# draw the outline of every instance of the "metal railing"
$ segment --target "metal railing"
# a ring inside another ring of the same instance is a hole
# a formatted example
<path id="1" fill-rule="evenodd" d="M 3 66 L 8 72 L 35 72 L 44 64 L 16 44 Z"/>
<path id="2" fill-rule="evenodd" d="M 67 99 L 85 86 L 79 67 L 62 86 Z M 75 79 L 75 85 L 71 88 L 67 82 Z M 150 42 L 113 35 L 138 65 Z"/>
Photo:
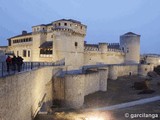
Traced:
<path id="1" fill-rule="evenodd" d="M 64 63 L 62 64 L 63 63 L 58 64 L 55 62 L 25 62 L 21 65 L 18 66 L 17 64 L 13 65 L 14 64 L 9 64 L 11 65 L 7 66 L 6 62 L 0 62 L 0 77 L 4 77 L 10 75 L 11 75 L 24 71 L 30 71 L 36 69 L 38 69 L 42 67 L 49 66 L 60 66 L 64 65 Z"/>

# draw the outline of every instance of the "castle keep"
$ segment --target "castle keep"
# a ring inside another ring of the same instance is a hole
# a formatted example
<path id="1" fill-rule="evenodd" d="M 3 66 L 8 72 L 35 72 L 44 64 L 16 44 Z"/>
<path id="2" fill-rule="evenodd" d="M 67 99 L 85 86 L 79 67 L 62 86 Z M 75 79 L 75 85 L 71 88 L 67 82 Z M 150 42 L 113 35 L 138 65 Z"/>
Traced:
<path id="1" fill-rule="evenodd" d="M 130 32 L 120 36 L 120 43 L 107 43 L 89 44 L 88 45 L 86 41 L 84 41 L 85 35 L 86 37 L 87 26 L 78 21 L 70 19 L 62 19 L 53 22 L 49 24 L 43 24 L 35 26 L 32 27 L 32 31 L 31 33 L 27 33 L 27 31 L 23 31 L 21 35 L 15 36 L 8 39 L 9 45 L 8 50 L 18 56 L 19 55 L 23 57 L 25 61 L 37 61 L 54 62 L 59 61 L 65 63 L 65 65 L 71 68 L 78 68 L 83 65 L 104 64 L 110 64 L 133 63 L 139 63 L 140 57 L 140 35 Z"/>

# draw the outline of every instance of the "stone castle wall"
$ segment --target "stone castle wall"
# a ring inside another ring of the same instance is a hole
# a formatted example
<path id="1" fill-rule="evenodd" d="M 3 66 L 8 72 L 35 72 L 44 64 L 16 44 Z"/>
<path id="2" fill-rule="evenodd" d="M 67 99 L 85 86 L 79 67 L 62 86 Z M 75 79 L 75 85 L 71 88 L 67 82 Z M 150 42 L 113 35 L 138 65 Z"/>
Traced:
<path id="1" fill-rule="evenodd" d="M 101 64 L 120 64 L 124 63 L 124 54 L 120 52 L 118 52 L 110 51 L 106 53 L 102 53 L 97 51 L 87 51 L 89 52 L 85 52 L 84 55 L 84 65 L 88 65 Z"/>
<path id="2" fill-rule="evenodd" d="M 54 72 L 52 67 L 45 67 L 47 68 L 42 68 L 37 70 L 26 72 L 14 75 L 15 76 L 9 76 L 2 78 L 0 78 L 0 120 L 31 120 L 32 117 L 36 114 L 41 106 L 43 99 L 46 100 L 46 98 L 52 98 L 48 95 L 47 97 L 47 92 L 48 90 L 46 88 L 47 83 L 52 80 L 52 76 L 56 70 L 54 70 Z M 46 72 L 47 74 L 47 75 L 45 74 Z"/>
<path id="3" fill-rule="evenodd" d="M 146 63 L 149 64 L 154 64 L 155 67 L 159 65 L 160 65 L 160 56 L 154 55 L 143 55 L 142 57 L 141 55 L 141 60 L 143 60 L 146 56 Z"/>
<path id="4" fill-rule="evenodd" d="M 21 120 L 23 117 L 23 120 L 30 120 L 37 113 L 41 106 L 43 102 L 52 104 L 52 99 L 58 99 L 63 100 L 65 106 L 72 108 L 80 108 L 83 104 L 84 100 L 84 96 L 93 93 L 97 91 L 107 91 L 107 80 L 108 78 L 112 79 L 116 79 L 120 76 L 132 74 L 132 75 L 136 74 L 140 74 L 145 76 L 147 72 L 153 70 L 153 67 L 150 65 L 116 65 L 114 66 L 103 67 L 97 69 L 98 71 L 86 73 L 87 74 L 68 74 L 57 77 L 61 68 L 46 67 L 40 69 L 17 74 L 13 76 L 8 76 L 0 79 L 0 119 L 5 120 Z"/>
<path id="5" fill-rule="evenodd" d="M 109 69 L 101 69 L 96 72 L 89 73 L 85 74 L 67 74 L 63 76 L 59 77 L 54 77 L 53 82 L 53 99 L 56 100 L 60 100 L 62 103 L 62 105 L 71 108 L 79 108 L 83 105 L 84 99 L 85 96 L 89 94 L 93 93 L 97 91 L 106 91 L 107 89 L 108 70 Z"/>
<path id="6" fill-rule="evenodd" d="M 118 79 L 116 78 L 120 76 L 133 75 L 137 75 L 138 73 L 138 65 L 115 65 L 117 66 L 112 65 L 114 66 L 109 66 L 109 78 L 114 80 Z"/>
<path id="7" fill-rule="evenodd" d="M 137 74 L 144 76 L 146 76 L 148 72 L 153 71 L 153 65 L 144 65 L 146 64 L 142 65 L 138 65 L 138 64 L 136 65 L 113 65 L 109 66 L 109 74 L 108 78 L 111 79 L 115 80 L 119 77 L 121 76 L 134 75 L 139 75 Z"/>
<path id="8" fill-rule="evenodd" d="M 66 75 L 65 78 L 65 105 L 72 108 L 78 108 L 82 106 L 84 102 L 84 96 L 95 92 L 98 91 L 106 91 L 107 89 L 108 69 L 104 70 L 100 70 L 97 72 L 90 73 L 86 74 L 70 75 Z"/>
<path id="9" fill-rule="evenodd" d="M 107 70 L 101 70 L 97 72 L 90 74 L 66 75 L 63 79 L 63 77 L 53 81 L 54 80 L 52 76 L 58 74 L 59 68 L 47 67 L 46 68 L 42 68 L 37 70 L 26 72 L 14 75 L 15 76 L 9 76 L 4 78 L 0 78 L 0 111 L 0 119 L 7 120 L 21 120 L 23 117 L 23 120 L 31 120 L 32 117 L 34 117 L 40 108 L 43 102 L 49 103 L 48 102 L 52 103 L 51 101 L 54 99 L 63 99 L 65 102 L 65 106 L 68 106 L 72 108 L 78 108 L 82 106 L 84 101 L 84 96 L 91 93 L 101 90 L 106 92 L 107 86 L 107 79 L 108 75 Z M 61 91 L 56 91 L 56 90 L 60 90 Z M 43 73 L 47 73 L 47 75 L 45 74 Z"/>
<path id="10" fill-rule="evenodd" d="M 149 65 L 145 64 L 143 65 L 139 65 L 138 72 L 138 74 L 143 76 L 147 76 L 147 73 L 154 70 L 154 65 L 152 64 Z"/>

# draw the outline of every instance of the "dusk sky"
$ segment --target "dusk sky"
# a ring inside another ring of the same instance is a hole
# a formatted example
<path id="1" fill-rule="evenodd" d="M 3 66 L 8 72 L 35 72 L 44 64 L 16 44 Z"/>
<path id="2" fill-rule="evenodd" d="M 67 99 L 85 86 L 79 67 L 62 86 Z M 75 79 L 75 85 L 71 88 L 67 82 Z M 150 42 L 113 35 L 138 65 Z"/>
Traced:
<path id="1" fill-rule="evenodd" d="M 87 35 L 85 39 L 88 43 L 94 43 L 103 42 L 112 43 L 119 42 L 119 36 L 127 32 L 134 32 L 141 35 L 141 53 L 156 53 L 160 54 L 160 10 L 160 0 L 0 0 L 0 22 L 1 20 L 0 29 L 0 45 L 7 45 L 7 38 L 20 34 L 22 30 L 26 30 L 31 33 L 31 27 L 35 25 L 41 24 L 45 24 L 50 23 L 56 20 L 65 18 L 66 19 L 74 19 L 80 21 L 88 27 L 87 31 Z"/>

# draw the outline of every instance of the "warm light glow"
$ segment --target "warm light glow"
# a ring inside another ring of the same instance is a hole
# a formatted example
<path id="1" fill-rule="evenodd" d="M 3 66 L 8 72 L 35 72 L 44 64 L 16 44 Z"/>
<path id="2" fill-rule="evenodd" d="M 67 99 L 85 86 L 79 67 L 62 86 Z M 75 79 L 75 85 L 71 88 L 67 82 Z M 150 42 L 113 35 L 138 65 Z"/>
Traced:
<path id="1" fill-rule="evenodd" d="M 83 120 L 110 120 L 111 118 L 111 114 L 107 112 L 89 112 L 91 113 L 86 113 L 85 118 L 84 116 L 85 119 Z"/>
<path id="2" fill-rule="evenodd" d="M 107 112 L 96 112 L 92 111 L 94 112 L 86 112 L 80 113 L 78 114 L 73 112 L 65 114 L 67 113 L 64 112 L 60 113 L 56 113 L 56 118 L 60 119 L 61 118 L 62 119 L 69 120 L 73 119 L 71 120 L 111 120 L 111 117 L 113 120 L 113 116 L 111 116 L 111 113 Z"/>
<path id="3" fill-rule="evenodd" d="M 95 116 L 91 117 L 85 118 L 85 120 L 104 120 L 104 118 Z"/>
<path id="4" fill-rule="evenodd" d="M 159 62 L 160 64 L 160 59 Z"/>

